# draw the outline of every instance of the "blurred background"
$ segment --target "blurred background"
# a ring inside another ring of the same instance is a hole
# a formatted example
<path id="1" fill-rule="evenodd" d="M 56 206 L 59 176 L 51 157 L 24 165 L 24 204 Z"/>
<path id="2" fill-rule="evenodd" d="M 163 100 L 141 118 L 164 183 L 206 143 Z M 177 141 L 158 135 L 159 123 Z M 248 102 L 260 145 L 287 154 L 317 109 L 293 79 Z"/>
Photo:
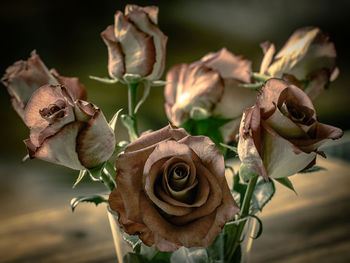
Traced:
<path id="1" fill-rule="evenodd" d="M 350 1 L 324 0 L 303 0 L 283 1 L 279 0 L 193 1 L 89 1 L 67 0 L 55 1 L 33 0 L 17 0 L 7 1 L 1 0 L 0 5 L 0 18 L 1 32 L 0 75 L 4 74 L 6 68 L 17 60 L 28 58 L 31 51 L 35 48 L 48 68 L 55 68 L 62 76 L 77 76 L 86 87 L 88 92 L 88 100 L 101 108 L 108 120 L 119 108 L 127 109 L 127 91 L 125 86 L 103 84 L 90 79 L 89 75 L 107 77 L 107 49 L 99 34 L 113 21 L 115 10 L 123 10 L 127 3 L 142 5 L 158 5 L 160 9 L 159 18 L 159 26 L 168 37 L 166 71 L 175 64 L 196 61 L 206 54 L 225 47 L 236 55 L 242 55 L 253 62 L 253 70 L 258 71 L 263 54 L 259 46 L 261 42 L 268 40 L 276 44 L 278 51 L 295 29 L 305 26 L 317 26 L 329 34 L 337 49 L 340 75 L 314 103 L 318 113 L 319 121 L 339 127 L 347 131 L 350 127 L 350 103 L 349 99 L 350 67 L 350 50 L 344 38 L 350 34 L 348 13 L 350 9 Z M 103 191 L 103 187 L 89 182 L 87 178 L 73 191 L 71 187 L 78 173 L 65 168 L 35 160 L 21 163 L 21 159 L 26 155 L 26 149 L 22 141 L 28 137 L 28 130 L 11 107 L 6 88 L 1 84 L 0 91 L 0 110 L 1 114 L 0 145 L 0 219 L 5 220 L 28 213 L 58 207 L 69 206 L 70 199 L 74 196 L 93 192 Z M 141 130 L 161 128 L 168 123 L 163 109 L 163 87 L 153 87 L 150 96 L 142 107 L 139 116 Z M 119 138 L 126 139 L 128 134 L 120 127 Z M 17 262 L 15 258 L 8 257 L 6 262 Z M 7 255 L 19 252 L 13 249 L 7 251 Z M 0 261 L 4 254 L 0 252 Z M 344 197 L 350 201 L 348 195 Z"/>

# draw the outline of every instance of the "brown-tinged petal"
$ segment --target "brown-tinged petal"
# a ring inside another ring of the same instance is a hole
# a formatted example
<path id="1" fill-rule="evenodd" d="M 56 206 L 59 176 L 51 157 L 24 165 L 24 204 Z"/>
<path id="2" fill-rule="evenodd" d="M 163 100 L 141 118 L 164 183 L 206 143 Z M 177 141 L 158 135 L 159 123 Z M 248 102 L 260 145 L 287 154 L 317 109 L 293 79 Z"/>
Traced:
<path id="1" fill-rule="evenodd" d="M 130 152 L 139 150 L 144 149 L 150 146 L 152 146 L 162 141 L 170 138 L 175 140 L 177 141 L 189 135 L 188 134 L 183 128 L 173 128 L 169 125 L 157 131 L 142 136 L 135 141 L 129 144 L 125 150 L 125 152 Z"/>
<path id="2" fill-rule="evenodd" d="M 45 140 L 40 147 L 36 148 L 29 140 L 25 141 L 31 158 L 36 158 L 53 163 L 61 165 L 77 170 L 86 169 L 80 162 L 76 150 L 76 140 L 79 133 L 84 123 L 78 122 L 74 122 L 68 124 L 62 128 L 59 132 L 52 136 L 45 139 Z"/>
<path id="3" fill-rule="evenodd" d="M 313 72 L 310 76 L 310 82 L 306 89 L 305 88 L 305 93 L 308 95 L 311 100 L 313 100 L 321 94 L 327 86 L 330 80 L 330 73 L 328 69 L 321 69 Z"/>
<path id="4" fill-rule="evenodd" d="M 115 137 L 114 133 L 108 124 L 103 114 L 100 109 L 97 109 L 94 115 L 86 124 L 86 125 L 80 133 L 77 139 L 76 151 L 77 151 L 80 162 L 87 168 L 91 169 L 97 166 L 110 158 L 114 150 L 115 146 Z"/>
<path id="5" fill-rule="evenodd" d="M 265 74 L 267 70 L 273 59 L 273 57 L 275 53 L 275 45 L 269 42 L 270 41 L 266 41 L 260 44 L 261 49 L 262 48 L 264 55 L 262 62 L 260 66 L 260 74 Z"/>
<path id="6" fill-rule="evenodd" d="M 135 5 L 128 13 L 127 15 L 132 23 L 134 23 L 138 29 L 150 36 L 152 36 L 155 52 L 155 59 L 152 72 L 145 78 L 151 80 L 155 80 L 159 79 L 162 74 L 164 70 L 165 64 L 165 59 L 167 38 L 154 22 L 152 20 L 154 19 L 154 15 L 157 15 L 158 9 L 154 7 L 150 7 L 147 9 L 136 8 Z"/>
<path id="7" fill-rule="evenodd" d="M 218 71 L 222 78 L 227 79 L 234 79 L 246 83 L 251 83 L 251 74 L 252 70 L 251 65 L 251 61 L 245 59 L 241 56 L 237 56 L 230 52 L 226 48 L 222 48 L 221 50 L 215 53 L 210 53 L 202 58 L 201 61 L 207 66 L 213 69 Z"/>
<path id="8" fill-rule="evenodd" d="M 59 83 L 60 84 L 66 87 L 66 88 L 70 93 L 70 95 L 75 99 L 87 100 L 87 92 L 85 87 L 80 81 L 77 77 L 66 77 L 59 75 L 57 71 L 55 69 L 51 69 L 50 72 L 56 79 Z"/>
<path id="9" fill-rule="evenodd" d="M 155 64 L 156 58 L 155 49 L 152 35 L 148 35 L 138 29 L 124 14 L 117 10 L 115 17 L 115 32 L 114 32 L 116 39 L 120 44 L 121 47 L 124 54 L 126 72 L 132 74 L 137 74 L 143 77 L 147 76 L 152 73 L 154 62 Z"/>
<path id="10" fill-rule="evenodd" d="M 262 176 L 267 180 L 268 180 L 267 174 L 262 160 L 261 153 L 261 133 L 260 122 L 261 120 L 259 107 L 256 105 L 244 111 L 241 122 L 240 127 L 238 146 L 238 154 L 241 161 L 244 165 L 253 171 L 253 172 Z"/>
<path id="11" fill-rule="evenodd" d="M 295 75 L 299 79 L 304 79 L 315 70 L 326 68 L 332 72 L 335 68 L 336 51 L 333 43 L 329 39 L 328 35 L 324 34 L 319 28 L 311 27 L 305 27 L 295 31 L 288 40 L 284 46 L 275 57 L 275 61 L 271 65 L 268 70 L 268 74 L 275 77 L 281 77 L 283 73 L 287 73 Z"/>
<path id="12" fill-rule="evenodd" d="M 101 34 L 101 36 L 103 40 L 107 46 L 108 50 L 108 70 L 110 77 L 115 78 L 121 78 L 125 73 L 124 55 L 121 48 L 119 43 L 117 41 L 114 34 L 114 26 L 110 24 Z"/>
<path id="13" fill-rule="evenodd" d="M 6 86 L 11 97 L 11 101 L 15 109 L 22 119 L 24 119 L 24 109 L 32 94 L 36 90 L 41 86 L 46 84 L 50 84 L 55 85 L 59 84 L 56 79 L 52 76 L 34 49 L 31 53 L 30 59 L 29 57 L 27 61 L 19 61 L 15 62 L 12 66 L 8 67 L 4 76 L 2 77 L 1 82 Z"/>
<path id="14" fill-rule="evenodd" d="M 156 6 L 150 6 L 142 7 L 135 5 L 128 4 L 125 8 L 125 15 L 129 15 L 131 13 L 136 10 L 138 11 L 142 11 L 146 13 L 151 21 L 155 24 L 158 24 L 158 16 L 159 8 Z"/>
<path id="15" fill-rule="evenodd" d="M 164 90 L 164 96 L 166 103 L 169 107 L 171 107 L 176 103 L 176 99 L 177 89 L 179 84 L 180 72 L 184 72 L 184 67 L 185 69 L 189 66 L 186 64 L 181 64 L 174 66 L 167 72 L 166 79 L 166 84 Z M 168 118 L 170 119 L 170 117 L 168 114 Z"/>
<path id="16" fill-rule="evenodd" d="M 264 165 L 266 169 L 268 176 L 272 178 L 280 178 L 290 176 L 302 170 L 307 167 L 309 163 L 313 161 L 316 156 L 316 152 L 306 153 L 304 152 L 291 143 L 290 141 L 283 138 L 276 133 L 267 123 L 263 122 L 263 127 L 262 131 L 264 140 L 263 139 L 262 153 Z"/>

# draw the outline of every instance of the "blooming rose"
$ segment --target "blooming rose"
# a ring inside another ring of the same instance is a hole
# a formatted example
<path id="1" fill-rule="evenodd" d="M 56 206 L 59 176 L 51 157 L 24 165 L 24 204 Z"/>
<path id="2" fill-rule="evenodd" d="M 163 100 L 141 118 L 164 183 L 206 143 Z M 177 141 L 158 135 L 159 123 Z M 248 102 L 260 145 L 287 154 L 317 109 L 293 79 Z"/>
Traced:
<path id="1" fill-rule="evenodd" d="M 77 170 L 96 167 L 111 156 L 115 147 L 115 137 L 113 132 L 109 126 L 101 110 L 91 103 L 81 100 L 74 100 L 69 89 L 61 85 L 44 85 L 35 91 L 28 102 L 24 112 L 24 119 L 26 124 L 30 129 L 30 138 L 25 141 L 30 157 L 40 159 L 72 168 Z"/>
<path id="2" fill-rule="evenodd" d="M 61 76 L 53 69 L 49 71 L 35 51 L 32 51 L 30 58 L 26 61 L 18 61 L 6 69 L 6 73 L 1 80 L 3 84 L 7 87 L 8 91 L 11 96 L 11 101 L 14 108 L 21 118 L 24 119 L 24 110 L 33 92 L 43 85 L 48 84 L 56 85 L 60 84 L 65 85 L 69 88 L 72 95 L 77 99 L 86 99 L 86 88 L 79 82 L 78 78 L 70 78 Z"/>
<path id="3" fill-rule="evenodd" d="M 290 176 L 304 169 L 312 166 L 315 162 L 317 153 L 323 155 L 323 153 L 317 151 L 317 148 L 328 139 L 339 139 L 343 134 L 342 130 L 332 126 L 322 124 L 317 121 L 315 109 L 309 97 L 299 88 L 281 79 L 270 79 L 263 86 L 262 92 L 254 106 L 244 111 L 240 127 L 238 150 L 239 157 L 243 164 L 256 173 L 265 177 L 277 178 Z"/>
<path id="4" fill-rule="evenodd" d="M 330 41 L 328 35 L 324 34 L 319 28 L 311 27 L 305 27 L 295 31 L 280 51 L 273 57 L 275 50 L 275 46 L 268 42 L 262 43 L 262 47 L 265 54 L 260 70 L 261 73 L 271 77 L 283 78 L 288 81 L 304 89 L 308 96 L 313 99 L 319 95 L 327 84 L 335 79 L 340 71 L 336 66 L 336 52 L 334 43 Z"/>
<path id="5" fill-rule="evenodd" d="M 179 129 L 168 126 L 162 129 L 143 136 L 127 146 L 124 153 L 120 156 L 116 163 L 117 175 L 116 179 L 117 187 L 111 194 L 109 198 L 110 207 L 119 214 L 119 224 L 128 234 L 138 234 L 144 243 L 149 246 L 153 244 L 161 251 L 174 251 L 180 246 L 190 247 L 197 246 L 208 246 L 221 231 L 226 222 L 233 218 L 237 212 L 238 208 L 232 197 L 225 178 L 225 166 L 223 156 L 212 141 L 207 137 L 201 136 L 189 136 L 184 129 Z"/>
<path id="6" fill-rule="evenodd" d="M 164 71 L 165 61 L 165 55 L 167 38 L 157 26 L 158 18 L 158 7 L 154 6 L 140 7 L 136 5 L 126 5 L 125 10 L 125 15 L 118 10 L 115 15 L 115 25 L 108 26 L 101 34 L 102 37 L 108 49 L 109 57 L 108 69 L 110 77 L 115 78 L 122 78 L 126 73 L 131 74 L 135 74 L 150 80 L 158 80 Z"/>
<path id="7" fill-rule="evenodd" d="M 250 83 L 251 62 L 245 59 L 240 56 L 236 56 L 224 48 L 215 53 L 211 53 L 205 56 L 200 60 L 191 64 L 182 64 L 172 67 L 167 74 L 166 81 L 167 82 L 164 93 L 165 97 L 165 109 L 169 120 L 175 125 L 180 126 L 190 118 L 191 112 L 194 108 L 198 107 L 207 111 L 210 116 L 231 119 L 235 119 L 223 127 L 224 136 L 226 141 L 233 139 L 238 130 L 241 115 L 244 109 L 253 105 L 256 99 L 257 93 L 253 90 L 242 87 L 240 84 L 245 83 Z"/>

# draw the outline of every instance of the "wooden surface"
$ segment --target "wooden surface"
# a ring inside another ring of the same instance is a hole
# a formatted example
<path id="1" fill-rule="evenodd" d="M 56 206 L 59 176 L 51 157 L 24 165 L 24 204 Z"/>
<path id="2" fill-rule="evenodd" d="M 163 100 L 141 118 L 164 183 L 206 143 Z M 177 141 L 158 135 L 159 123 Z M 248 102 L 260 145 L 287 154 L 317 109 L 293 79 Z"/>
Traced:
<path id="1" fill-rule="evenodd" d="M 16 172 L 13 180 L 2 180 L 0 187 L 1 208 L 0 221 L 0 262 L 116 262 L 114 248 L 108 222 L 105 205 L 97 207 L 89 204 L 82 204 L 73 214 L 69 207 L 69 199 L 78 193 L 92 191 L 84 186 L 80 189 L 74 191 L 66 184 L 60 184 L 52 185 L 50 179 L 45 176 L 39 176 L 40 172 L 45 173 L 38 167 L 36 177 L 28 178 L 24 177 L 28 165 Z M 260 216 L 264 224 L 264 231 L 261 237 L 254 242 L 251 255 L 251 262 L 283 262 L 287 263 L 296 262 L 300 263 L 327 262 L 350 262 L 350 195 L 349 191 L 350 181 L 350 163 L 336 160 L 324 160 L 320 159 L 318 164 L 326 167 L 329 171 L 323 171 L 311 174 L 297 175 L 291 178 L 299 195 L 278 185 L 276 194 Z M 12 171 L 2 168 L 1 175 Z M 15 180 L 15 186 L 10 187 Z M 40 168 L 43 163 L 38 163 Z"/>

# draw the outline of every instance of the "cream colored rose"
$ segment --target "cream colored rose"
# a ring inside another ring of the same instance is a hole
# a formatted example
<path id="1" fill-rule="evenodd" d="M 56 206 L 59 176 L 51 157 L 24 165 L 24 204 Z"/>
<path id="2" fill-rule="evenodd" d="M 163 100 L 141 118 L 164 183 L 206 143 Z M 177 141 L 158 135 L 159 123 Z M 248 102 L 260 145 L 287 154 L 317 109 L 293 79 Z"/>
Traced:
<path id="1" fill-rule="evenodd" d="M 225 166 L 223 156 L 212 141 L 207 137 L 201 136 L 189 136 L 184 129 L 179 129 L 168 126 L 162 129 L 143 136 L 127 146 L 124 153 L 119 157 L 116 164 L 117 174 L 116 180 L 117 188 L 110 193 L 109 201 L 110 207 L 119 214 L 119 223 L 126 232 L 133 235 L 137 233 L 146 245 L 155 244 L 160 251 L 173 251 L 180 247 L 208 246 L 222 230 L 226 222 L 233 218 L 239 209 L 232 197 L 225 178 Z"/>
<path id="2" fill-rule="evenodd" d="M 314 27 L 305 27 L 299 29 L 294 32 L 279 52 L 274 57 L 275 47 L 272 43 L 266 42 L 261 45 L 265 54 L 260 69 L 260 73 L 264 74 L 270 77 L 282 78 L 304 89 L 307 81 L 307 86 L 305 91 L 311 99 L 316 98 L 323 90 L 328 83 L 336 78 L 339 71 L 336 65 L 336 52 L 334 43 L 330 41 L 329 37 L 318 28 Z"/>
<path id="3" fill-rule="evenodd" d="M 85 87 L 79 82 L 78 78 L 70 78 L 61 76 L 52 68 L 50 72 L 35 51 L 32 51 L 30 58 L 26 61 L 18 61 L 6 69 L 6 74 L 1 78 L 2 83 L 6 86 L 11 97 L 12 106 L 20 116 L 24 120 L 24 110 L 32 94 L 40 87 L 46 84 L 56 85 L 60 84 L 64 85 L 68 88 L 75 99 L 80 99 L 85 100 L 87 95 Z"/>
<path id="4" fill-rule="evenodd" d="M 244 112 L 241 123 L 238 150 L 239 157 L 243 164 L 256 173 L 265 177 L 278 178 L 290 176 L 298 172 L 315 164 L 317 154 L 324 155 L 316 149 L 328 139 L 337 139 L 341 137 L 343 133 L 341 129 L 328 125 L 322 124 L 317 121 L 315 109 L 309 97 L 299 88 L 280 79 L 270 79 L 263 86 L 262 92 L 255 105 Z"/>
<path id="5" fill-rule="evenodd" d="M 33 93 L 24 111 L 24 119 L 26 124 L 30 129 L 30 138 L 25 141 L 29 154 L 31 158 L 36 158 L 78 170 L 94 168 L 103 162 L 109 159 L 113 152 L 115 147 L 115 137 L 113 132 L 109 126 L 101 110 L 91 103 L 81 100 L 74 100 L 68 88 L 60 85 L 44 85 Z"/>
<path id="6" fill-rule="evenodd" d="M 136 5 L 127 5 L 125 9 L 125 14 L 119 11 L 115 15 L 115 24 L 109 26 L 100 34 L 107 46 L 109 56 L 108 69 L 110 77 L 115 78 L 120 78 L 126 74 L 134 74 L 149 80 L 158 80 L 163 73 L 165 64 L 166 46 L 167 38 L 157 26 L 158 18 L 158 7 L 154 6 L 141 7 Z"/>
<path id="7" fill-rule="evenodd" d="M 199 108 L 206 112 L 209 116 L 213 116 L 226 119 L 234 119 L 222 128 L 225 141 L 230 141 L 238 131 L 241 116 L 244 109 L 253 105 L 256 99 L 257 93 L 253 90 L 242 87 L 240 84 L 245 83 L 250 83 L 251 66 L 251 62 L 233 54 L 224 48 L 217 52 L 208 54 L 199 61 L 189 64 L 182 64 L 172 67 L 167 74 L 166 81 L 167 82 L 164 93 L 165 99 L 165 107 L 168 119 L 175 125 L 180 126 L 190 118 L 191 112 L 195 108 Z"/>

